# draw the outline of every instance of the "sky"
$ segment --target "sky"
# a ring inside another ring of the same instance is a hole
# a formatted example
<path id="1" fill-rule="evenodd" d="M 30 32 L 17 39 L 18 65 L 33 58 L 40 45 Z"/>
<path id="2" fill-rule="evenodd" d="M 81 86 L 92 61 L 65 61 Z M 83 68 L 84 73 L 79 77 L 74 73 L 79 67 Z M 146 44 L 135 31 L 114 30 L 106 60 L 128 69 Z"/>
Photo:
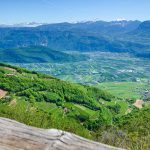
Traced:
<path id="1" fill-rule="evenodd" d="M 150 0 L 0 0 L 0 24 L 13 24 L 25 22 L 32 22 L 47 23 L 70 22 L 84 21 L 97 20 L 101 20 L 110 21 L 115 20 L 119 18 L 124 18 L 128 20 L 139 20 L 143 21 L 146 20 L 150 20 Z"/>

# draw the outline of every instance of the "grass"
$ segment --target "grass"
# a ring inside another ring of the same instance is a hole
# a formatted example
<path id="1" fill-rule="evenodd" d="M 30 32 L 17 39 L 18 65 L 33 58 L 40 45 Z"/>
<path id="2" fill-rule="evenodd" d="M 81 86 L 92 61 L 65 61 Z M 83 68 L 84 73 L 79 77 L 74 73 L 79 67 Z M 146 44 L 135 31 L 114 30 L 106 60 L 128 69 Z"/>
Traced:
<path id="1" fill-rule="evenodd" d="M 57 104 L 52 103 L 38 102 L 36 104 L 36 108 L 37 107 L 40 109 L 42 109 L 47 112 L 52 112 L 56 110 L 57 109 L 59 108 L 55 105 Z"/>
<path id="2" fill-rule="evenodd" d="M 118 104 L 119 106 L 120 104 L 121 109 L 120 107 L 120 111 L 118 115 L 117 116 L 125 115 L 129 107 L 129 105 L 126 101 L 122 100 L 116 100 L 109 102 L 110 101 L 105 101 L 101 99 L 100 98 L 100 102 L 105 106 L 114 106 Z"/>
<path id="3" fill-rule="evenodd" d="M 78 104 L 73 105 L 77 108 L 82 110 L 86 113 L 91 116 L 95 115 L 95 112 L 97 111 L 94 111 L 88 108 Z"/>
<path id="4" fill-rule="evenodd" d="M 146 83 L 142 82 L 143 83 L 137 82 L 104 82 L 106 83 L 101 83 L 96 86 L 102 89 L 106 90 L 118 97 L 127 99 L 128 98 L 138 99 L 141 98 L 141 94 L 142 90 L 146 89 L 147 87 L 148 89 L 148 85 Z"/>
<path id="5" fill-rule="evenodd" d="M 102 107 L 102 114 L 106 120 L 108 124 L 112 124 L 112 116 L 113 116 L 111 112 L 105 107 Z"/>
<path id="6" fill-rule="evenodd" d="M 120 111 L 119 116 L 124 115 L 125 115 L 129 107 L 127 102 L 123 101 L 118 101 L 117 104 L 119 104 L 121 107 Z"/>

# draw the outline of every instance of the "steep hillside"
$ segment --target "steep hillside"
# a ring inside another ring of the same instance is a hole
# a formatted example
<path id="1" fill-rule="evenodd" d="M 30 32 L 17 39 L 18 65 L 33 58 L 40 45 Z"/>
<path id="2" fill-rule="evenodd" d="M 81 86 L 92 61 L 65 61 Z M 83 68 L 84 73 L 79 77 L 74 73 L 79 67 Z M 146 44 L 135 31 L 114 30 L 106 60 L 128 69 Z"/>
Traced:
<path id="1" fill-rule="evenodd" d="M 130 37 L 131 36 L 133 36 L 133 38 L 135 38 L 135 41 L 138 37 L 141 38 L 141 40 L 145 41 L 143 40 L 148 41 L 146 40 L 150 39 L 150 21 L 146 21 L 142 22 L 139 26 L 139 27 L 132 31 L 128 33 Z"/>
<path id="2" fill-rule="evenodd" d="M 141 57 L 145 57 L 150 58 L 150 21 L 145 21 L 140 24 L 138 28 L 132 31 L 120 36 L 118 39 L 124 42 L 125 41 L 131 44 L 133 46 L 127 45 L 127 47 L 130 47 L 136 56 Z"/>
<path id="3" fill-rule="evenodd" d="M 128 100 L 128 102 L 122 99 L 117 98 L 103 90 L 93 87 L 80 85 L 62 81 L 53 77 L 28 71 L 20 68 L 14 67 L 7 65 L 1 64 L 0 67 L 0 116 L 13 119 L 31 126 L 46 128 L 55 128 L 75 133 L 84 137 L 119 147 L 131 149 L 137 146 L 137 143 L 133 140 L 139 141 L 140 147 L 145 148 L 148 143 L 144 140 L 138 140 L 148 138 L 148 128 L 142 128 L 143 134 L 136 134 L 142 131 L 134 129 L 134 131 L 132 134 L 132 119 L 129 119 L 137 115 L 139 111 L 132 105 L 132 100 Z M 146 117 L 149 117 L 145 114 L 139 121 L 143 118 L 141 125 L 148 127 Z M 144 113 L 147 108 L 147 113 L 149 113 L 149 106 L 148 104 L 140 111 Z M 129 122 L 130 122 L 130 126 L 126 127 L 123 125 Z M 138 120 L 134 119 L 133 124 L 138 122 Z"/>
<path id="4" fill-rule="evenodd" d="M 39 46 L 33 46 L 31 47 L 16 48 L 4 49 L 0 49 L 0 62 L 19 63 L 36 63 L 53 62 L 73 62 L 78 61 L 85 60 L 88 58 L 84 55 L 75 55 L 67 54 L 62 52 L 51 50 L 50 48 Z"/>
<path id="5" fill-rule="evenodd" d="M 147 32 L 145 31 L 149 32 L 150 32 L 150 21 L 146 21 L 142 23 L 141 23 L 138 29 L 139 30 L 143 31 Z"/>

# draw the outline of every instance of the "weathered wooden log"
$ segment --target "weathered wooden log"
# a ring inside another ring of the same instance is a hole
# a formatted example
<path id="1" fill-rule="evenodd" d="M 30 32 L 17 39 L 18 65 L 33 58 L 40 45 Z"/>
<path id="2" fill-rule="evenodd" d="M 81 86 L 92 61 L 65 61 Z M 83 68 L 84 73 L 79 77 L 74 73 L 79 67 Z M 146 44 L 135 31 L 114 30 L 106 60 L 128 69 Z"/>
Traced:
<path id="1" fill-rule="evenodd" d="M 91 141 L 75 135 L 70 133 L 54 129 L 41 129 L 33 127 L 28 126 L 10 119 L 2 118 L 0 118 L 0 150 L 119 150 L 119 148 L 117 148 L 103 144 Z"/>

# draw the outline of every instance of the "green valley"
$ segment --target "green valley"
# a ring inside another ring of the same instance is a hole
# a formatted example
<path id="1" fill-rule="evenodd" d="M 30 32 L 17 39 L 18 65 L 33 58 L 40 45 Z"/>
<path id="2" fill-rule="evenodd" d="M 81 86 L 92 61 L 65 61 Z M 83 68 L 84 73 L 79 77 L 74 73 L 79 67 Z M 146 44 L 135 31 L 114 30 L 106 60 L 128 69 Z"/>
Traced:
<path id="1" fill-rule="evenodd" d="M 122 54 L 118 53 L 100 52 L 92 52 L 86 53 L 81 53 L 89 58 L 90 59 L 88 59 L 84 61 L 73 62 L 59 63 L 12 63 L 13 65 L 25 68 L 34 71 L 47 74 L 52 75 L 63 80 L 72 82 L 76 83 L 80 83 L 86 85 L 93 85 L 97 87 L 103 88 L 115 95 L 122 98 L 137 98 L 135 99 L 143 98 L 145 91 L 145 90 L 150 89 L 149 80 L 150 82 L 150 61 L 149 59 L 139 58 L 133 56 L 126 53 Z M 80 53 L 78 52 L 71 52 L 71 54 L 76 55 L 80 55 Z"/>
<path id="2" fill-rule="evenodd" d="M 63 0 L 1 0 L 0 3 L 0 150 L 113 150 L 150 150 L 150 18 L 150 0 Z"/>

